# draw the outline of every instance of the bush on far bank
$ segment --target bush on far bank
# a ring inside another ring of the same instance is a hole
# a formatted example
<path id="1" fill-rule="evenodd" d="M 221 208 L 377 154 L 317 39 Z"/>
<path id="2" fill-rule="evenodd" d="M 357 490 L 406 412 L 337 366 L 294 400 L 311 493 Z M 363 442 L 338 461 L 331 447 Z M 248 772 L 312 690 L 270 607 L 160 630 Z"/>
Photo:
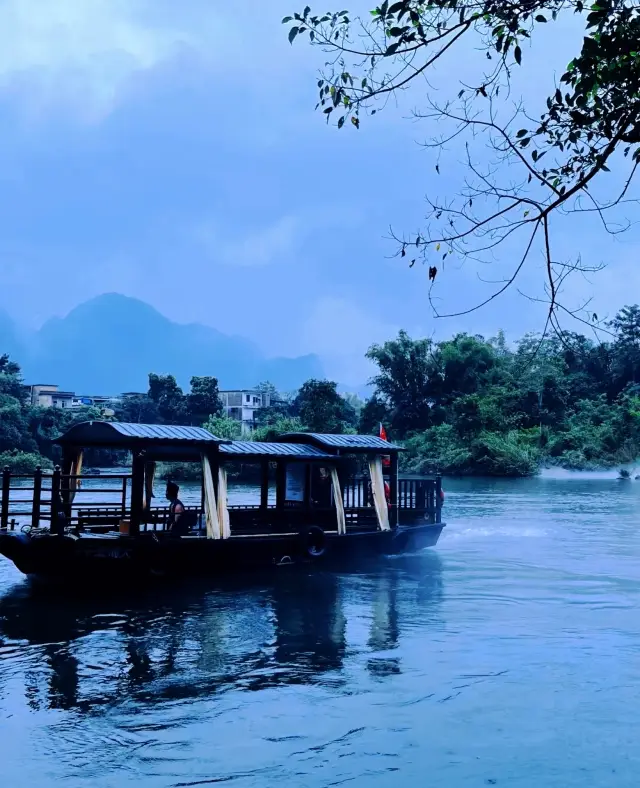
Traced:
<path id="1" fill-rule="evenodd" d="M 53 463 L 47 458 L 36 453 L 14 450 L 0 453 L 0 469 L 8 467 L 11 472 L 15 474 L 33 474 L 38 466 L 44 470 L 49 470 L 53 469 Z"/>

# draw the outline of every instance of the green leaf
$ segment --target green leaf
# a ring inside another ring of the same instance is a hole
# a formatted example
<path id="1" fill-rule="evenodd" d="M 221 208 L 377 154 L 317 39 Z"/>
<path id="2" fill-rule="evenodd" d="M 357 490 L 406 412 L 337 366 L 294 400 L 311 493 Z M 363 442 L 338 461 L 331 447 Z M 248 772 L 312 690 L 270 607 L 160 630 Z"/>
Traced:
<path id="1" fill-rule="evenodd" d="M 522 129 L 517 132 L 517 138 L 521 138 L 527 135 L 527 129 Z"/>
<path id="2" fill-rule="evenodd" d="M 290 31 L 289 32 L 288 39 L 290 43 L 294 43 L 293 42 L 299 31 L 299 27 L 292 27 Z"/>
<path id="3" fill-rule="evenodd" d="M 394 42 L 389 46 L 384 54 L 385 57 L 388 57 L 394 55 L 398 49 L 400 45 L 400 42 Z"/>
<path id="4" fill-rule="evenodd" d="M 345 121 L 345 117 L 343 116 L 341 116 L 338 121 L 338 125 L 337 123 L 338 129 L 339 129 L 343 127 Z"/>
<path id="5" fill-rule="evenodd" d="M 514 52 L 514 56 L 517 63 L 519 65 L 521 64 L 522 56 L 522 54 L 520 46 L 516 46 Z"/>
<path id="6" fill-rule="evenodd" d="M 547 22 L 547 20 L 543 15 L 539 15 L 535 17 L 535 20 L 536 22 L 545 23 Z"/>
<path id="7" fill-rule="evenodd" d="M 286 24 L 292 21 L 293 17 L 289 16 L 288 16 L 284 18 L 283 17 L 282 24 Z"/>

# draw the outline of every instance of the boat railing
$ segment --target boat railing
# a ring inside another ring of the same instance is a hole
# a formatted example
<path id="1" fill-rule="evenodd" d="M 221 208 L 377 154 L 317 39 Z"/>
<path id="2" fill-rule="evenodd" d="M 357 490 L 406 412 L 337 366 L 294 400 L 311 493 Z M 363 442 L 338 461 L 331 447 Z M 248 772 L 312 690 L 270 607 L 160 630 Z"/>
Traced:
<path id="1" fill-rule="evenodd" d="M 430 477 L 406 476 L 398 479 L 397 500 L 398 520 L 401 524 L 406 519 L 406 515 L 418 515 L 426 521 L 432 523 L 441 523 L 441 501 L 440 497 L 441 481 L 439 476 Z M 369 476 L 351 476 L 343 485 L 343 504 L 345 508 L 345 513 L 350 513 L 352 520 L 360 519 L 363 523 L 375 518 L 375 512 L 371 490 L 371 484 Z"/>
<path id="2" fill-rule="evenodd" d="M 69 527 L 90 531 L 108 530 L 119 527 L 119 522 L 130 517 L 130 474 L 99 474 L 67 475 L 56 469 L 52 472 L 37 469 L 33 474 L 15 474 L 6 468 L 2 471 L 0 503 L 0 530 L 47 528 L 61 516 Z M 336 526 L 335 507 L 320 508 L 297 502 L 281 502 L 281 515 L 273 517 L 278 504 L 250 503 L 228 505 L 232 533 L 239 534 L 291 531 L 313 522 L 329 530 Z M 415 522 L 416 517 L 429 523 L 440 523 L 440 478 L 399 477 L 397 491 L 397 517 L 393 517 L 399 524 Z M 341 483 L 347 530 L 371 529 L 377 521 L 368 476 L 353 476 Z M 151 506 L 143 509 L 140 530 L 165 531 L 169 520 L 169 506 Z M 186 506 L 187 511 L 196 513 L 201 519 L 203 510 L 201 506 Z"/>
<path id="3" fill-rule="evenodd" d="M 94 522 L 112 514 L 120 519 L 127 516 L 127 505 L 130 474 L 62 474 L 59 468 L 49 471 L 38 468 L 31 474 L 16 474 L 5 468 L 2 472 L 0 492 L 0 530 L 6 530 L 47 527 L 62 514 L 69 525 L 78 525 L 80 520 L 90 520 Z M 86 501 L 85 492 L 90 493 L 92 500 Z"/>

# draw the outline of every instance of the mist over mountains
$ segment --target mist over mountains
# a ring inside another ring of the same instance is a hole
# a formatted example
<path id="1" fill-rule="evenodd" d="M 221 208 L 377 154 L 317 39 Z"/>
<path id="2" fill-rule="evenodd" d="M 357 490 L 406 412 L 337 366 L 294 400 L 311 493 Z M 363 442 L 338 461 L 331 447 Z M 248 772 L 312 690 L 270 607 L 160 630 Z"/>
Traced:
<path id="1" fill-rule="evenodd" d="M 324 376 L 319 356 L 312 354 L 294 358 L 267 358 L 254 343 L 245 338 L 227 335 L 213 328 L 199 324 L 181 324 L 173 322 L 142 301 L 113 293 L 99 296 L 79 305 L 63 318 L 54 318 L 46 322 L 37 332 L 23 334 L 6 314 L 0 313 L 0 353 L 8 352 L 21 365 L 25 382 L 58 384 L 63 389 L 85 394 L 115 394 L 127 391 L 147 391 L 149 373 L 174 374 L 182 388 L 187 388 L 193 375 L 214 375 L 223 389 L 250 387 L 267 379 L 283 391 L 297 389 L 306 379 Z"/>

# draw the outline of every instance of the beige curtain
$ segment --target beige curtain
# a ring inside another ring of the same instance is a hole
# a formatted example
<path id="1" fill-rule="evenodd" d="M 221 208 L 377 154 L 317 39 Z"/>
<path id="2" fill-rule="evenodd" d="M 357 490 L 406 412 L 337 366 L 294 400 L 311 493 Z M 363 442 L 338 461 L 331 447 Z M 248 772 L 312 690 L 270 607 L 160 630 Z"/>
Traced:
<path id="1" fill-rule="evenodd" d="M 346 534 L 346 523 L 344 507 L 342 493 L 337 468 L 332 466 L 331 470 L 331 474 L 333 489 L 333 497 L 336 509 L 337 519 L 337 530 L 338 534 Z"/>
<path id="2" fill-rule="evenodd" d="M 227 496 L 227 470 L 223 467 L 219 467 L 218 478 L 218 489 L 217 512 L 221 535 L 222 540 L 230 537 L 230 523 Z"/>
<path id="3" fill-rule="evenodd" d="M 72 464 L 71 474 L 75 476 L 80 476 L 82 472 L 83 460 L 83 451 L 79 449 Z M 72 479 L 70 485 L 70 502 L 72 504 L 77 490 L 81 488 L 81 481 L 78 479 Z"/>
<path id="4" fill-rule="evenodd" d="M 81 480 L 68 477 L 65 481 L 63 478 L 63 488 L 61 492 L 62 498 L 64 503 L 69 506 L 72 504 L 77 490 L 81 488 Z M 69 461 L 65 468 L 64 472 L 70 476 L 81 476 L 83 460 L 83 451 L 79 448 L 70 456 Z"/>
<path id="5" fill-rule="evenodd" d="M 369 462 L 369 467 L 371 478 L 373 498 L 379 525 L 381 530 L 390 530 L 388 507 L 384 490 L 384 484 L 381 457 L 379 456 Z"/>
<path id="6" fill-rule="evenodd" d="M 221 534 L 216 504 L 215 491 L 211 466 L 209 459 L 206 455 L 202 455 L 202 460 L 204 487 L 204 504 L 206 524 L 206 537 L 209 539 L 221 539 Z"/>
<path id="7" fill-rule="evenodd" d="M 148 511 L 151 507 L 152 503 L 154 482 L 156 469 L 156 462 L 148 462 L 145 466 L 145 484 L 143 504 L 143 509 Z"/>

